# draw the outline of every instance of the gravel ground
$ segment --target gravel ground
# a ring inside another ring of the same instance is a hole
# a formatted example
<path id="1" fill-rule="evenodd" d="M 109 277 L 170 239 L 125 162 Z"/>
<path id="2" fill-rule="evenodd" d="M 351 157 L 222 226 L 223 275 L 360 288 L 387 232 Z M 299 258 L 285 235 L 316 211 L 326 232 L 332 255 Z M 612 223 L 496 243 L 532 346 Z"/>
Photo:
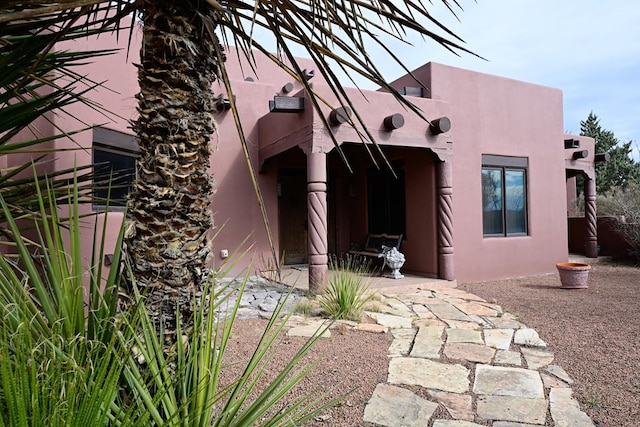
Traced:
<path id="1" fill-rule="evenodd" d="M 388 364 L 387 352 L 392 338 L 390 333 L 385 334 L 356 331 L 345 328 L 332 329 L 330 338 L 321 338 L 303 361 L 302 366 L 318 361 L 318 365 L 309 373 L 278 409 L 299 397 L 311 393 L 319 395 L 328 391 L 330 399 L 351 391 L 341 404 L 328 410 L 311 422 L 304 425 L 314 427 L 341 427 L 374 426 L 363 421 L 364 408 L 377 384 L 386 381 Z M 225 358 L 230 362 L 247 360 L 252 353 L 267 323 L 263 320 L 236 320 L 229 346 L 225 352 Z M 275 377 L 303 345 L 307 342 L 307 338 L 282 336 L 278 341 L 276 356 L 271 362 L 265 376 L 267 380 Z M 223 372 L 223 382 L 239 375 L 244 363 L 228 365 Z"/>
<path id="2" fill-rule="evenodd" d="M 598 426 L 640 426 L 640 269 L 634 267 L 595 264 L 591 270 L 588 290 L 560 290 L 558 275 L 554 274 L 489 282 L 462 284 L 459 287 L 500 305 L 506 310 L 518 316 L 520 321 L 537 330 L 556 356 L 556 363 L 563 367 L 574 380 L 573 390 L 582 407 Z M 354 389 L 343 404 L 330 410 L 321 418 L 306 425 L 316 427 L 330 426 L 339 427 L 372 426 L 362 421 L 364 407 L 377 383 L 386 381 L 388 363 L 387 350 L 391 340 L 390 334 L 377 334 L 335 329 L 331 338 L 320 340 L 305 361 L 310 362 L 321 356 L 320 363 L 303 382 L 289 399 L 314 390 L 333 390 L 333 396 Z M 225 355 L 230 361 L 247 360 L 267 322 L 259 320 L 238 320 L 235 326 L 231 344 Z M 273 377 L 305 341 L 305 339 L 282 337 L 268 375 Z M 239 364 L 226 369 L 224 375 L 230 378 L 243 366 Z"/>

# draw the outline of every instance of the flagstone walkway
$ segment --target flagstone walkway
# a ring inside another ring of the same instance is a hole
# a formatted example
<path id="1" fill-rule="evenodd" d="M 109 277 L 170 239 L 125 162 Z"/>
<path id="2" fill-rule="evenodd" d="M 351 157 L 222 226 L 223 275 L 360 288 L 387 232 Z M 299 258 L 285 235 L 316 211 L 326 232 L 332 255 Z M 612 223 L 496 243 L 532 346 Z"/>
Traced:
<path id="1" fill-rule="evenodd" d="M 433 420 L 433 427 L 465 427 L 484 426 L 491 420 L 493 427 L 505 427 L 545 425 L 547 421 L 556 426 L 594 426 L 593 422 L 579 407 L 578 402 L 572 398 L 571 379 L 561 367 L 554 364 L 554 357 L 535 330 L 528 328 L 500 307 L 459 289 L 440 286 L 424 285 L 408 290 L 400 287 L 381 290 L 383 311 L 369 314 L 378 324 L 389 329 L 394 338 L 389 350 L 390 359 L 387 382 L 378 384 L 365 409 L 364 420 L 378 425 L 398 427 L 427 426 Z M 439 404 L 443 405 L 453 420 L 433 419 Z M 411 392 L 411 386 L 419 386 L 427 390 L 428 400 Z"/>
<path id="2" fill-rule="evenodd" d="M 578 402 L 572 397 L 571 379 L 563 369 L 554 363 L 554 356 L 538 333 L 498 306 L 467 292 L 435 282 L 375 289 L 382 295 L 379 312 L 366 313 L 376 324 L 353 324 L 354 329 L 392 333 L 393 340 L 389 348 L 389 363 L 387 381 L 377 385 L 364 411 L 364 421 L 388 427 L 470 427 L 491 425 L 495 427 L 525 427 L 545 425 L 573 427 L 594 427 L 593 421 L 579 408 Z M 239 315 L 243 317 L 264 317 L 275 305 L 280 290 L 270 287 L 265 290 L 262 283 L 251 283 L 245 292 Z M 287 334 L 298 336 L 309 336 L 315 333 L 323 323 L 322 319 L 313 321 L 297 316 Z M 444 407 L 452 419 L 437 419 L 439 404 Z M 413 392 L 417 385 L 427 392 L 420 396 Z M 296 292 L 292 299 L 302 296 Z"/>

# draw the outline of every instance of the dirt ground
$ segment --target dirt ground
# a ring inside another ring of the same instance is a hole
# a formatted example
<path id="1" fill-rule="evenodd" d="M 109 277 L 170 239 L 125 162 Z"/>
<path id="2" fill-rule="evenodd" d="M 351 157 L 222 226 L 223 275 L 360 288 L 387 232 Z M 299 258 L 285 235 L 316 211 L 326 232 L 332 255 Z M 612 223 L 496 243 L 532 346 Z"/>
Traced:
<path id="1" fill-rule="evenodd" d="M 563 367 L 575 381 L 573 385 L 574 395 L 597 426 L 640 426 L 640 268 L 600 263 L 594 264 L 589 278 L 589 288 L 585 290 L 560 290 L 558 274 L 553 274 L 489 282 L 460 284 L 459 287 L 500 305 L 528 326 L 536 329 L 556 356 L 556 363 Z M 377 334 L 345 330 L 334 331 L 331 338 L 321 340 L 306 359 L 307 363 L 322 355 L 319 364 L 303 382 L 289 399 L 311 392 L 331 391 L 330 395 L 335 396 L 348 390 L 354 390 L 341 405 L 329 410 L 321 417 L 306 425 L 316 427 L 324 426 L 343 427 L 370 426 L 362 421 L 364 407 L 377 383 L 385 381 L 388 367 L 387 350 L 391 340 L 390 334 Z M 237 322 L 231 345 L 225 354 L 230 360 L 242 360 L 248 357 L 266 322 L 258 320 L 246 320 Z M 267 376 L 274 376 L 305 341 L 301 338 L 283 337 Z M 241 365 L 226 370 L 225 375 L 232 375 Z"/>

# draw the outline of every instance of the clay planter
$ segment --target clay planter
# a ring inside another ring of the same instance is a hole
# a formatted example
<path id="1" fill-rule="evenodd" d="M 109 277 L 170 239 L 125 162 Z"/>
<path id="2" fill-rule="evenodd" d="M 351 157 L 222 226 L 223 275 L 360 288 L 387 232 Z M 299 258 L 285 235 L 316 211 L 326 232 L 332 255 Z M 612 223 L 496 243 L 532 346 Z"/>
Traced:
<path id="1" fill-rule="evenodd" d="M 566 262 L 556 263 L 556 266 L 560 276 L 561 288 L 568 289 L 587 289 L 588 274 L 591 268 L 589 264 Z"/>

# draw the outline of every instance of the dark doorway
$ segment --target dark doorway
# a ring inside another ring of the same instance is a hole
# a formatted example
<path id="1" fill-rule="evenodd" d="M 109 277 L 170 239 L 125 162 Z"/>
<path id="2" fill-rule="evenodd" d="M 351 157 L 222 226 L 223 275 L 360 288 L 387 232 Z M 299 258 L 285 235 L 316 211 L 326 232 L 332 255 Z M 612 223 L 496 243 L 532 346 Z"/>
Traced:
<path id="1" fill-rule="evenodd" d="M 304 264 L 308 263 L 307 234 L 307 188 L 306 169 L 283 169 L 279 171 L 278 186 L 279 232 L 280 249 L 284 264 Z"/>
<path id="2" fill-rule="evenodd" d="M 405 179 L 404 160 L 391 161 L 391 165 L 396 176 L 395 177 L 386 165 L 382 165 L 379 169 L 375 167 L 370 167 L 367 172 L 368 216 L 368 232 L 374 234 L 388 233 L 391 234 L 402 234 L 406 237 Z"/>

